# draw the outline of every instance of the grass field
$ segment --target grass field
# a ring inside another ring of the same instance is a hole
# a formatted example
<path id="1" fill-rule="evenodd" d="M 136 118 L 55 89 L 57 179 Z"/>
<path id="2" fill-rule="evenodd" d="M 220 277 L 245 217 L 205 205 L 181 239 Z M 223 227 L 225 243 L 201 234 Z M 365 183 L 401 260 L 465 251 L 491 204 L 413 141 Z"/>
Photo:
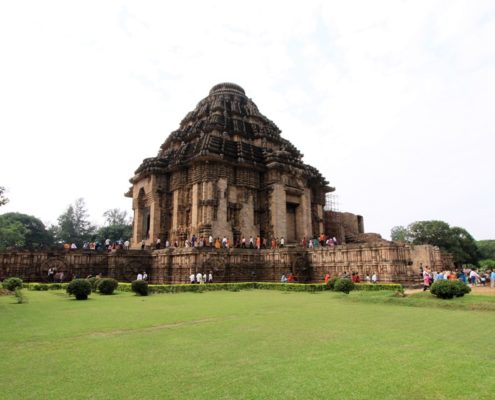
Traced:
<path id="1" fill-rule="evenodd" d="M 422 294 L 408 298 L 391 300 L 390 293 L 353 293 L 349 295 L 327 292 L 317 294 L 252 290 L 248 291 L 169 294 L 137 297 L 129 293 L 121 293 L 111 296 L 92 294 L 89 301 L 74 301 L 61 291 L 27 292 L 28 304 L 15 304 L 12 296 L 0 296 L 0 385 L 2 399 L 378 399 L 495 399 L 495 328 L 494 297 L 480 298 L 478 302 L 490 304 L 484 311 L 461 309 L 476 303 L 476 295 L 457 300 L 461 310 L 427 306 L 437 300 Z"/>

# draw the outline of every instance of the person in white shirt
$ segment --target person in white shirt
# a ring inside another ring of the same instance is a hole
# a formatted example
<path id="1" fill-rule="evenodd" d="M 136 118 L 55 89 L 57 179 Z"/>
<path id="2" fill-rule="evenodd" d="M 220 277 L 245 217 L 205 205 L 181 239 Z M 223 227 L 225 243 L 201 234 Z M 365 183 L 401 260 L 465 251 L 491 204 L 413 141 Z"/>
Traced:
<path id="1" fill-rule="evenodd" d="M 141 272 L 137 274 L 137 278 L 135 279 L 139 280 L 143 280 L 143 276 Z"/>
<path id="2" fill-rule="evenodd" d="M 196 276 L 196 279 L 197 283 L 201 284 L 205 282 L 203 280 L 203 274 L 202 276 L 201 272 L 198 272 Z"/>
<path id="3" fill-rule="evenodd" d="M 196 281 L 195 280 L 195 274 L 193 273 L 192 272 L 189 278 L 190 280 L 191 285 L 192 283 L 193 285 Z"/>
<path id="4" fill-rule="evenodd" d="M 208 283 L 213 283 L 213 276 L 211 270 L 208 275 Z"/>
<path id="5" fill-rule="evenodd" d="M 372 277 L 371 278 L 372 283 L 377 283 L 378 278 L 376 273 L 373 273 Z"/>

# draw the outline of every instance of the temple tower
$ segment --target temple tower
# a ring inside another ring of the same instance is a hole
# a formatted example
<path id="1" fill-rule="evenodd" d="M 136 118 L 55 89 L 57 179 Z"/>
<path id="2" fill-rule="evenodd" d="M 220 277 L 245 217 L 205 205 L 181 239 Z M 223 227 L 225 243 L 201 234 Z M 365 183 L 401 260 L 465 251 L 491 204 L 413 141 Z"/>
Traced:
<path id="1" fill-rule="evenodd" d="M 143 239 L 149 246 L 158 239 L 181 243 L 194 234 L 198 237 L 211 235 L 216 238 L 226 236 L 235 243 L 243 237 L 285 238 L 288 243 L 293 242 L 316 235 L 323 231 L 323 207 L 325 203 L 325 193 L 334 190 L 316 169 L 303 163 L 301 153 L 288 141 L 282 138 L 278 127 L 270 120 L 260 113 L 254 102 L 246 96 L 244 89 L 234 83 L 221 83 L 213 87 L 206 98 L 200 101 L 194 110 L 188 113 L 181 123 L 179 129 L 171 133 L 162 145 L 156 157 L 145 159 L 131 179 L 132 186 L 126 195 L 133 199 L 134 220 L 132 247 L 137 248 Z"/>

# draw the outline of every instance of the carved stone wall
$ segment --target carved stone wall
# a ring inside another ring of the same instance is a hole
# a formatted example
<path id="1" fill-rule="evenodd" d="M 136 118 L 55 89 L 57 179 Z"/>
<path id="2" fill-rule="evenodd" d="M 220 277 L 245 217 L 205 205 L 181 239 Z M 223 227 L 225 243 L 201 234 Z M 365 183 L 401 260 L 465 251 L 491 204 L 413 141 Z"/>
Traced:
<path id="1" fill-rule="evenodd" d="M 269 281 L 278 282 L 282 274 L 293 273 L 300 282 L 322 282 L 326 272 L 333 276 L 354 272 L 358 273 L 363 282 L 366 276 L 376 272 L 380 282 L 397 282 L 409 285 L 420 283 L 420 268 L 428 266 L 433 270 L 454 270 L 452 258 L 442 253 L 438 248 L 428 245 L 412 246 L 392 242 L 369 244 L 352 244 L 319 248 L 310 250 L 298 247 L 269 250 L 242 249 L 174 248 L 151 251 L 119 251 L 112 253 L 101 253 L 81 251 L 69 252 L 18 252 L 0 253 L 0 279 L 15 275 L 26 281 L 46 281 L 49 267 L 56 268 L 58 272 L 64 272 L 64 282 L 76 276 L 83 277 L 100 273 L 105 276 L 109 276 L 121 281 L 133 281 L 139 272 L 147 271 L 152 283 L 187 283 L 191 273 L 212 271 L 215 282 L 258 281 Z"/>

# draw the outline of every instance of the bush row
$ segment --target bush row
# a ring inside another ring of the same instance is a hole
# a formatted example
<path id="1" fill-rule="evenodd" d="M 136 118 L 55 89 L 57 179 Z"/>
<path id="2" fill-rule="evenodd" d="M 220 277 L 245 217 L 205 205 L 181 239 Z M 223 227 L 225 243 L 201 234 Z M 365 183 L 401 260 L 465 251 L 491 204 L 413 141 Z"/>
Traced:
<path id="1" fill-rule="evenodd" d="M 289 283 L 263 282 L 239 282 L 237 283 L 227 283 L 197 284 L 152 284 L 148 285 L 150 293 L 172 293 L 195 292 L 216 291 L 220 290 L 235 291 L 255 289 L 272 290 L 300 292 L 315 292 L 331 290 L 328 285 L 317 283 L 311 284 Z M 398 284 L 376 284 L 358 283 L 354 285 L 354 290 L 363 291 L 397 291 L 402 289 L 402 285 Z M 38 291 L 49 290 L 66 290 L 69 283 L 53 283 L 49 284 L 39 283 L 26 283 L 22 286 L 30 290 Z M 128 292 L 132 292 L 131 283 L 118 283 L 117 291 Z"/>

